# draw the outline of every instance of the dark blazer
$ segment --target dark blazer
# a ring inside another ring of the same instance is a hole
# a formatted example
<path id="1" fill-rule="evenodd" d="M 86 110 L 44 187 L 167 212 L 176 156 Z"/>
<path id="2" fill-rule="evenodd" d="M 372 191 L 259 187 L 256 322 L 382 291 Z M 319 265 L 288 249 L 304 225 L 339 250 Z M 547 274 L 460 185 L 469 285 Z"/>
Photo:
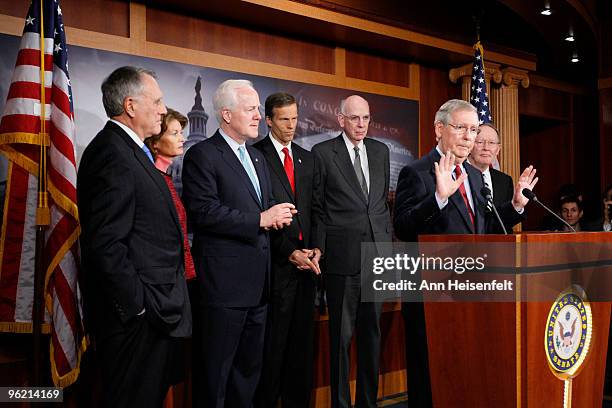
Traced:
<path id="1" fill-rule="evenodd" d="M 168 188 L 162 176 L 139 146 L 116 123 L 108 122 L 105 127 L 86 148 L 80 163 L 77 182 L 78 202 L 82 230 L 81 245 L 86 284 L 85 305 L 90 314 L 88 320 L 98 338 L 108 336 L 119 330 L 145 308 L 145 316 L 153 325 L 175 337 L 191 335 L 191 314 L 184 273 L 183 239 L 178 217 Z"/>
<path id="2" fill-rule="evenodd" d="M 277 231 L 271 231 L 273 264 L 273 272 L 272 283 L 274 288 L 280 288 L 285 287 L 289 279 L 295 278 L 297 274 L 304 274 L 303 270 L 299 272 L 288 260 L 289 256 L 297 249 L 310 248 L 311 209 L 312 197 L 312 184 L 314 169 L 314 160 L 312 154 L 295 143 L 291 143 L 294 168 L 294 175 L 296 190 L 296 194 L 294 195 L 285 172 L 283 165 L 269 135 L 253 146 L 262 152 L 270 168 L 272 191 L 275 200 L 280 203 L 284 202 L 293 203 L 299 211 L 294 220 L 289 226 Z M 300 230 L 302 234 L 302 243 L 299 239 Z"/>
<path id="3" fill-rule="evenodd" d="M 498 170 L 490 168 L 490 173 L 493 186 L 493 201 L 496 208 L 499 208 L 512 200 L 514 193 L 513 179 L 510 176 Z M 491 218 L 492 224 L 490 228 L 490 232 L 499 233 L 503 233 L 502 229 L 494 215 Z M 510 234 L 512 226 L 508 221 L 504 221 L 507 230 Z"/>
<path id="4" fill-rule="evenodd" d="M 270 176 L 265 159 L 260 151 L 251 146 L 247 148 L 259 180 L 263 204 L 259 200 L 257 194 L 243 166 L 221 134 L 217 131 L 213 136 L 191 147 L 185 155 L 182 174 L 183 198 L 194 233 L 192 254 L 202 289 L 203 302 L 207 305 L 229 307 L 255 307 L 268 295 L 270 262 L 269 233 L 260 227 L 260 213 L 275 204 L 271 194 Z"/>
<path id="5" fill-rule="evenodd" d="M 368 160 L 370 180 L 369 197 L 365 198 L 358 181 L 342 134 L 335 138 L 315 145 L 312 150 L 315 160 L 314 188 L 312 213 L 313 219 L 313 229 L 312 246 L 320 248 L 324 253 L 325 274 L 353 275 L 359 273 L 361 267 L 360 262 L 361 242 L 374 242 L 378 243 L 391 241 L 391 224 L 388 199 L 390 172 L 389 149 L 385 144 L 370 138 L 364 138 Z M 382 253 L 384 249 L 380 247 L 378 252 Z"/>
<path id="6" fill-rule="evenodd" d="M 482 173 L 465 161 L 464 166 L 468 176 L 473 203 L 475 207 L 475 226 L 471 223 L 467 208 L 458 189 L 449 199 L 449 203 L 440 211 L 435 198 L 435 182 L 434 163 L 440 161 L 440 155 L 435 148 L 430 153 L 418 160 L 404 167 L 400 173 L 397 186 L 394 219 L 394 230 L 397 237 L 405 241 L 416 241 L 418 236 L 422 234 L 481 234 L 493 232 L 490 228 L 492 224 L 487 220 L 486 207 L 486 202 L 481 192 L 483 186 Z M 497 207 L 502 218 L 512 225 L 521 222 L 522 218 L 512 206 L 511 202 L 506 202 Z"/>

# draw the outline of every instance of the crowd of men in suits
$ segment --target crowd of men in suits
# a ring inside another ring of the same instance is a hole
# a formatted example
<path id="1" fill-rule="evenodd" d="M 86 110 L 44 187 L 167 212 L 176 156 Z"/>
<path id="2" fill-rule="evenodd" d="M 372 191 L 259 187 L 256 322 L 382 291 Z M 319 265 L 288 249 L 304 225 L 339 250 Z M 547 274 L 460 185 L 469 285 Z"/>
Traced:
<path id="1" fill-rule="evenodd" d="M 488 212 L 482 191 L 487 186 L 507 227 L 522 221 L 527 200 L 520 191 L 536 185 L 535 168 L 527 167 L 513 188 L 511 178 L 489 167 L 499 148 L 499 134 L 493 126 L 479 126 L 476 109 L 467 102 L 452 99 L 440 107 L 433 124 L 437 145 L 429 154 L 405 167 L 399 176 L 393 221 L 388 202 L 390 176 L 389 147 L 367 136 L 371 117 L 369 103 L 356 94 L 341 101 L 337 120 L 342 131 L 336 138 L 315 145 L 310 153 L 293 141 L 299 112 L 294 96 L 277 92 L 266 99 L 264 116 L 270 132 L 253 146 L 246 142 L 257 140 L 261 116 L 259 95 L 248 80 L 226 80 L 214 91 L 213 108 L 219 127 L 214 135 L 188 149 L 183 161 L 183 201 L 193 233 L 192 254 L 197 274 L 198 296 L 191 306 L 184 275 L 182 233 L 167 185 L 152 163 L 143 140 L 158 133 L 166 110 L 154 72 L 139 68 L 122 66 L 102 83 L 103 104 L 110 120 L 84 151 L 78 175 L 78 195 L 82 226 L 81 247 L 86 276 L 85 302 L 103 380 L 105 405 L 115 407 L 160 407 L 169 386 L 181 379 L 182 340 L 198 330 L 198 344 L 193 343 L 194 407 L 276 407 L 279 399 L 284 407 L 309 407 L 313 375 L 314 347 L 314 301 L 316 284 L 322 278 L 327 294 L 329 321 L 331 406 L 351 407 L 349 382 L 351 338 L 357 336 L 357 364 L 355 407 L 375 407 L 378 389 L 381 303 L 362 302 L 361 274 L 361 243 L 391 243 L 393 230 L 401 240 L 416 241 L 419 234 L 451 234 L 496 233 L 500 227 Z M 403 304 L 409 346 L 419 358 L 407 360 L 410 406 L 431 407 L 431 392 L 422 304 Z"/>

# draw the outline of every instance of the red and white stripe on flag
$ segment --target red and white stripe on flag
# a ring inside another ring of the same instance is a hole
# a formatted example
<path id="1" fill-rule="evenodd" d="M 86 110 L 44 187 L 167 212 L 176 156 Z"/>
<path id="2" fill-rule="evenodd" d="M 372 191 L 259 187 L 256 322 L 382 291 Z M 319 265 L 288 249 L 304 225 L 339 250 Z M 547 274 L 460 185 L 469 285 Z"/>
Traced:
<path id="1" fill-rule="evenodd" d="M 67 53 L 63 21 L 59 0 L 42 0 L 44 41 L 45 123 L 47 134 L 41 136 L 41 0 L 33 0 L 26 17 L 23 35 L 4 111 L 0 123 L 0 152 L 10 161 L 6 188 L 0 242 L 0 331 L 28 333 L 32 331 L 32 316 L 36 228 L 35 217 L 38 200 L 38 180 L 40 157 L 40 143 L 48 145 L 46 160 L 51 223 L 46 231 L 43 261 L 45 268 L 45 321 L 42 332 L 50 334 L 50 352 L 53 382 L 58 386 L 68 386 L 78 378 L 81 356 L 87 345 L 82 318 L 82 305 L 79 284 L 79 261 L 78 238 L 80 231 L 76 201 L 76 172 L 75 133 L 71 87 L 67 67 Z"/>

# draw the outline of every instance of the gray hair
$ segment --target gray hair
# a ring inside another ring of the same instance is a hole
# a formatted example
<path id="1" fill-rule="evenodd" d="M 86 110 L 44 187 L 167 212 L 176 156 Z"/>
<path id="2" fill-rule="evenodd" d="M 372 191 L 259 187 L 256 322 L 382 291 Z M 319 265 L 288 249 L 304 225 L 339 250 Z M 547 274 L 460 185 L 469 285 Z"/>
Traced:
<path id="1" fill-rule="evenodd" d="M 212 99 L 215 116 L 220 125 L 222 122 L 222 111 L 225 109 L 233 110 L 238 103 L 236 94 L 238 89 L 247 88 L 254 88 L 252 82 L 247 80 L 236 80 L 230 79 L 221 83 L 213 95 Z"/>
<path id="2" fill-rule="evenodd" d="M 345 109 L 346 103 L 346 98 L 344 99 L 342 99 L 340 103 L 340 113 L 343 115 L 347 114 L 346 113 Z"/>
<path id="3" fill-rule="evenodd" d="M 444 125 L 448 125 L 450 121 L 450 117 L 454 112 L 459 111 L 471 111 L 477 114 L 477 110 L 474 106 L 467 102 L 463 100 L 455 99 L 451 99 L 444 103 L 435 114 L 434 125 L 437 123 L 441 123 Z"/>
<path id="4" fill-rule="evenodd" d="M 124 111 L 123 103 L 126 97 L 140 96 L 143 90 L 142 75 L 148 75 L 157 80 L 155 72 L 144 68 L 129 66 L 125 66 L 117 69 L 110 74 L 102 83 L 101 88 L 104 108 L 108 117 L 111 118 L 121 115 Z"/>
<path id="5" fill-rule="evenodd" d="M 501 142 L 501 137 L 500 133 L 498 129 L 493 122 L 488 122 L 490 123 L 484 123 L 479 125 L 479 128 L 488 127 L 495 131 L 495 132 L 497 136 L 497 141 L 500 142 Z"/>

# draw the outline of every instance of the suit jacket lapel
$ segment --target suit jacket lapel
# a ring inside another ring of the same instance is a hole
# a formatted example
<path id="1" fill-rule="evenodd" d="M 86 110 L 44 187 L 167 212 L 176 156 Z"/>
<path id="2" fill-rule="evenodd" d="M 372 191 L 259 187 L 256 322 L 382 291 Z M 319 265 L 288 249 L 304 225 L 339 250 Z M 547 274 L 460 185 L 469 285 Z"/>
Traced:
<path id="1" fill-rule="evenodd" d="M 454 206 L 456 210 L 460 215 L 464 223 L 469 230 L 474 233 L 474 226 L 471 221 L 469 217 L 468 210 L 459 190 L 458 190 L 449 197 L 449 202 Z M 430 158 L 432 162 L 431 165 L 431 174 L 434 180 L 434 186 L 435 184 L 435 179 L 434 162 L 439 162 L 441 157 L 435 147 L 431 154 Z"/>
<path id="2" fill-rule="evenodd" d="M 265 182 L 267 177 L 265 172 L 265 168 L 266 164 L 264 161 L 259 159 L 255 153 L 257 151 L 254 147 L 247 145 L 247 151 L 249 154 L 253 163 L 259 182 L 260 189 L 261 193 L 261 203 L 258 199 L 257 195 L 253 186 L 249 178 L 248 180 L 251 185 L 252 189 L 252 193 L 257 200 L 258 203 L 262 209 L 268 207 L 267 199 L 270 193 L 267 189 L 267 185 Z"/>
<path id="3" fill-rule="evenodd" d="M 171 196 L 168 186 L 159 171 L 144 152 L 119 126 L 112 124 L 115 127 L 111 129 L 120 136 L 132 151 L 136 159 L 149 175 L 160 190 L 166 201 L 178 229 L 182 235 L 182 231 L 176 208 Z"/>
<path id="4" fill-rule="evenodd" d="M 368 160 L 368 165 L 370 182 L 369 187 L 369 197 L 380 197 L 385 195 L 381 192 L 385 187 L 384 183 L 376 182 L 371 182 L 374 180 L 385 180 L 384 175 L 384 162 L 381 158 L 377 157 L 376 147 L 372 144 L 368 138 L 364 138 L 364 143 Z"/>
<path id="5" fill-rule="evenodd" d="M 341 173 L 352 188 L 357 196 L 367 205 L 368 203 L 358 180 L 347 149 L 341 134 L 335 140 L 334 152 L 336 153 L 334 160 Z"/>
<path id="6" fill-rule="evenodd" d="M 224 160 L 236 173 L 240 182 L 242 182 L 248 190 L 250 194 L 257 204 L 261 207 L 261 203 L 253 185 L 247 173 L 242 164 L 227 142 L 223 138 L 220 133 L 216 132 L 212 137 L 217 147 L 220 151 Z M 251 161 L 255 164 L 254 160 Z"/>
<path id="7" fill-rule="evenodd" d="M 293 200 L 295 203 L 295 198 L 281 160 L 269 136 L 263 140 L 262 146 L 264 154 L 274 173 L 276 174 L 287 193 Z M 294 178 L 297 179 L 296 162 L 297 162 L 295 149 L 293 149 L 294 171 Z"/>
<path id="8" fill-rule="evenodd" d="M 474 227 L 469 216 L 468 211 L 460 191 L 458 190 L 453 194 L 452 194 L 449 200 L 454 205 L 461 216 L 465 224 L 472 233 L 474 233 Z M 475 221 L 476 223 L 476 216 Z"/>
<path id="9" fill-rule="evenodd" d="M 468 175 L 468 181 L 470 185 L 472 200 L 474 206 L 475 224 L 475 233 L 485 233 L 485 215 L 483 209 L 487 207 L 483 200 L 480 192 L 483 188 L 482 173 L 477 169 L 473 167 L 468 163 L 464 163 L 464 166 Z"/>

